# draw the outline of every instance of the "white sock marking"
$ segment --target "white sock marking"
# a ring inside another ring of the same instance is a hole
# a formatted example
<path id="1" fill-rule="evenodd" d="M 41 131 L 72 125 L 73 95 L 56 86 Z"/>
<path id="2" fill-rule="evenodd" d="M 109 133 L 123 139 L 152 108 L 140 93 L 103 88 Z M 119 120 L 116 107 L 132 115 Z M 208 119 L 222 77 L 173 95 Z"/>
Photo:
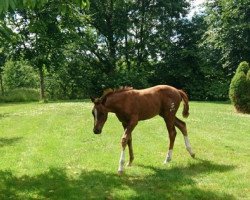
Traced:
<path id="1" fill-rule="evenodd" d="M 122 150 L 120 157 L 119 164 L 119 166 L 118 171 L 121 172 L 123 171 L 123 167 L 125 162 L 125 150 Z"/>
<path id="2" fill-rule="evenodd" d="M 165 164 L 171 161 L 172 157 L 173 149 L 170 149 L 167 154 L 166 157 L 165 161 L 164 162 Z"/>
<path id="3" fill-rule="evenodd" d="M 190 154 L 191 155 L 193 155 L 192 149 L 189 141 L 188 136 L 184 136 L 185 145 L 187 150 Z"/>
<path id="4" fill-rule="evenodd" d="M 185 142 L 186 148 L 191 148 L 190 142 L 189 141 L 188 136 L 184 136 L 184 140 Z"/>

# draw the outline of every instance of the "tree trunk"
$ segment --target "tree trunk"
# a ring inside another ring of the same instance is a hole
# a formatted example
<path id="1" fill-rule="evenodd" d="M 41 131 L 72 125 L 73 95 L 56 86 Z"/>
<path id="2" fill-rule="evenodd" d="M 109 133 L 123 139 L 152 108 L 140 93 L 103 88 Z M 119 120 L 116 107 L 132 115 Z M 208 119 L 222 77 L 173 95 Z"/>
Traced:
<path id="1" fill-rule="evenodd" d="M 127 66 L 128 71 L 130 72 L 131 70 L 131 64 L 129 58 L 129 53 L 128 40 L 128 36 L 127 38 L 128 33 L 127 32 L 125 35 L 125 55 Z M 128 32 L 128 30 L 126 31 Z"/>
<path id="2" fill-rule="evenodd" d="M 139 39 L 140 41 L 139 42 L 137 58 L 138 62 L 137 63 L 137 67 L 140 67 L 142 62 L 143 62 L 143 52 L 145 47 L 144 38 L 144 25 L 146 16 L 144 15 L 146 15 L 145 0 L 142 0 L 141 3 L 141 15 L 140 24 Z"/>
<path id="3" fill-rule="evenodd" d="M 43 65 L 38 68 L 39 72 L 40 84 L 40 100 L 45 100 L 45 91 L 44 76 Z"/>
<path id="4" fill-rule="evenodd" d="M 131 64 L 129 58 L 129 54 L 128 39 L 128 32 L 129 32 L 128 28 L 129 24 L 128 26 L 129 21 L 128 14 L 128 10 L 126 6 L 126 17 L 125 22 L 126 26 L 125 41 L 125 57 L 127 65 L 127 68 L 130 73 L 131 69 Z"/>
<path id="5" fill-rule="evenodd" d="M 1 95 L 4 96 L 4 89 L 3 85 L 2 74 L 0 72 L 0 83 Z"/>
<path id="6" fill-rule="evenodd" d="M 116 61 L 116 42 L 114 38 L 114 34 L 113 19 L 113 14 L 114 10 L 113 6 L 114 6 L 113 0 L 111 0 L 110 3 L 110 12 L 107 17 L 107 23 L 108 29 L 109 31 L 107 36 L 109 52 L 109 58 L 111 65 L 109 69 L 109 74 L 111 75 L 115 71 Z"/>

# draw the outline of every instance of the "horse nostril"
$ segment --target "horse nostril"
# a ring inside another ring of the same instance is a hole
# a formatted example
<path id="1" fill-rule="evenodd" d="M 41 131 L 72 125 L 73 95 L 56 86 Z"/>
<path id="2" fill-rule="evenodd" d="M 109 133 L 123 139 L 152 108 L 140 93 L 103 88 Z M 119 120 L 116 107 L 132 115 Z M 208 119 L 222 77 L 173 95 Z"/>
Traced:
<path id="1" fill-rule="evenodd" d="M 93 132 L 96 134 L 100 134 L 102 132 L 98 129 L 93 129 Z"/>

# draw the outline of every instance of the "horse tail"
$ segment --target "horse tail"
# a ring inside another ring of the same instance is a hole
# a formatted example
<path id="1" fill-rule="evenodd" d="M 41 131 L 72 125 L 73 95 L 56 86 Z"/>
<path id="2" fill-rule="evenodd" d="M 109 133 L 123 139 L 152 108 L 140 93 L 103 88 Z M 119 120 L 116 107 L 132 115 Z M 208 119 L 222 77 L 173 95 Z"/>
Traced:
<path id="1" fill-rule="evenodd" d="M 182 98 L 184 105 L 183 111 L 182 114 L 184 118 L 187 118 L 189 115 L 189 102 L 187 94 L 183 91 L 182 90 L 178 90 Z"/>

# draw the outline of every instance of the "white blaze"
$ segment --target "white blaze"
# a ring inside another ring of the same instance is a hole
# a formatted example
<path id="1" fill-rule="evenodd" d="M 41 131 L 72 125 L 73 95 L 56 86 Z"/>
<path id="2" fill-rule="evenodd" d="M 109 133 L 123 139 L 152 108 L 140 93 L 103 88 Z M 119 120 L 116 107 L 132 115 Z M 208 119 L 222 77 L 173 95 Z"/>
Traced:
<path id="1" fill-rule="evenodd" d="M 94 109 L 94 114 L 95 122 L 95 126 L 97 123 L 97 111 L 98 110 Z"/>

